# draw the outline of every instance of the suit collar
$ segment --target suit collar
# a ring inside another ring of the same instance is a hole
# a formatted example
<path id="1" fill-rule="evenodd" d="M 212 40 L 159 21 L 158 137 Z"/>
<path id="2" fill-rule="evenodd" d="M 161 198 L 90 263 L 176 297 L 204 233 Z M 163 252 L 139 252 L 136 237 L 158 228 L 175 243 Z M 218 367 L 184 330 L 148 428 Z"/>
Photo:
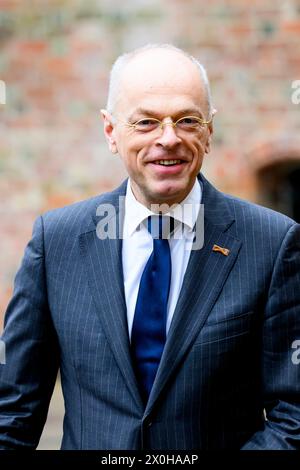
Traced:
<path id="1" fill-rule="evenodd" d="M 116 216 L 118 223 L 120 220 L 120 214 L 124 208 L 124 198 L 126 195 L 127 182 L 128 178 L 121 183 L 121 185 L 114 190 L 110 192 L 104 193 L 97 198 L 94 206 L 93 207 L 92 212 L 88 215 L 92 218 L 88 220 L 87 227 L 85 228 L 85 232 L 92 230 L 94 230 L 98 223 L 101 216 L 98 210 L 102 204 L 103 208 L 103 212 L 111 206 L 115 209 L 113 211 L 107 214 L 107 221 Z"/>
<path id="2" fill-rule="evenodd" d="M 228 207 L 228 203 L 224 197 L 224 194 L 217 190 L 214 186 L 209 183 L 202 173 L 199 172 L 198 179 L 202 189 L 202 199 L 201 203 L 204 204 L 204 218 L 210 224 L 217 226 L 222 230 L 228 229 L 234 221 L 234 217 Z M 94 230 L 99 221 L 99 215 L 97 215 L 97 208 L 102 204 L 111 204 L 115 209 L 115 214 L 118 219 L 117 223 L 120 223 L 121 216 L 124 209 L 124 197 L 126 196 L 126 192 L 128 181 L 128 177 L 120 186 L 111 192 L 105 193 L 98 197 L 91 213 L 92 223 L 88 222 L 88 224 L 84 231 Z"/>
<path id="3" fill-rule="evenodd" d="M 210 184 L 201 173 L 198 177 L 202 184 L 203 190 L 203 194 L 202 203 L 204 206 L 204 217 L 206 221 L 209 225 L 218 227 L 222 231 L 226 231 L 233 223 L 235 219 L 231 211 L 228 206 L 228 202 L 224 194 L 217 190 L 214 186 Z"/>

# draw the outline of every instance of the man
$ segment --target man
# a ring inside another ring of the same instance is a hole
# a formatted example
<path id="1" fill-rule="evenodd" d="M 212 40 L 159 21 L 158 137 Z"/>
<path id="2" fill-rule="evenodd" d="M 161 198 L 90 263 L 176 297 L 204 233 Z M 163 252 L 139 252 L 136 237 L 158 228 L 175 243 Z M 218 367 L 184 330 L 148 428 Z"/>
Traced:
<path id="1" fill-rule="evenodd" d="M 7 349 L 6 365 L 0 366 L 0 445 L 5 449 L 36 448 L 41 434 L 57 372 L 60 367 L 65 406 L 63 449 L 300 449 L 300 394 L 299 367 L 293 360 L 294 346 L 300 337 L 300 227 L 292 220 L 275 212 L 219 193 L 200 173 L 203 157 L 210 152 L 214 112 L 205 70 L 196 60 L 174 47 L 154 45 L 137 50 L 118 59 L 112 71 L 107 109 L 103 111 L 105 135 L 112 153 L 118 153 L 126 166 L 130 178 L 113 192 L 45 214 L 37 220 L 19 272 L 16 277 L 14 294 L 7 311 L 3 339 Z M 193 240 L 201 235 L 204 226 L 204 241 L 198 247 Z M 162 236 L 163 224 L 170 226 Z"/>

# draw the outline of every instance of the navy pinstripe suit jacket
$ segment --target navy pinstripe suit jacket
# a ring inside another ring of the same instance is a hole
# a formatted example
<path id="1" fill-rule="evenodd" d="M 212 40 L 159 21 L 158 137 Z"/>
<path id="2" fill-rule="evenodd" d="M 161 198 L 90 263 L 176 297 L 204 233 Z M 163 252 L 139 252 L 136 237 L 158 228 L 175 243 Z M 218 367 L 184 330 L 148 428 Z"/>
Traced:
<path id="1" fill-rule="evenodd" d="M 65 406 L 63 449 L 300 449 L 300 366 L 293 359 L 295 340 L 300 340 L 300 226 L 283 215 L 220 193 L 199 174 L 202 183 L 205 218 L 205 240 L 203 249 L 192 252 L 158 372 L 145 410 L 142 403 L 131 363 L 122 274 L 120 240 L 99 240 L 96 234 L 98 204 L 112 204 L 118 209 L 118 197 L 125 194 L 126 183 L 116 190 L 98 197 L 47 213 L 36 221 L 32 239 L 26 249 L 21 267 L 16 277 L 14 294 L 7 310 L 3 337 L 7 350 L 6 365 L 0 365 L 0 448 L 36 448 L 44 423 L 57 372 L 60 366 Z M 214 243 L 231 251 L 228 256 L 212 250 Z"/>

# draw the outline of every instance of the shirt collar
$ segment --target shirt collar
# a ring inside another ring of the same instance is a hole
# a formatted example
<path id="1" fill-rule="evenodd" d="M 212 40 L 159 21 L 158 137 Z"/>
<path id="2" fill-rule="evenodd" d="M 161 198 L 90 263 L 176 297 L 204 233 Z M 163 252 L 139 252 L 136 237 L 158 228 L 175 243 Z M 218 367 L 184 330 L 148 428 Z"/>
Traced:
<path id="1" fill-rule="evenodd" d="M 200 207 L 202 195 L 202 189 L 197 177 L 190 192 L 184 200 L 169 212 L 166 215 L 172 216 L 176 220 L 183 224 L 188 231 L 192 231 L 197 219 Z M 154 215 L 154 213 L 145 206 L 136 200 L 131 188 L 130 179 L 128 179 L 127 185 L 125 205 L 126 232 L 128 236 L 132 236 L 133 233 L 148 216 Z"/>

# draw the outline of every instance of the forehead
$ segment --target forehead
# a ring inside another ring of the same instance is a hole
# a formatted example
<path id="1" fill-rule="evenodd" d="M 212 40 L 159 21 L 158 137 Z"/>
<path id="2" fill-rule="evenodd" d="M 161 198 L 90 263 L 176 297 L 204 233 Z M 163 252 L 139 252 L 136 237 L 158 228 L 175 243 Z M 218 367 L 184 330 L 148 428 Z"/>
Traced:
<path id="1" fill-rule="evenodd" d="M 133 113 L 136 108 L 140 107 L 164 113 L 165 115 L 180 112 L 180 108 L 184 109 L 197 107 L 202 113 L 206 105 L 206 98 L 204 85 L 202 81 L 198 67 L 190 60 L 185 56 L 173 51 L 159 50 L 153 50 L 139 55 L 131 60 L 124 69 L 120 83 L 119 93 L 117 105 L 120 111 L 124 112 L 128 115 Z"/>

